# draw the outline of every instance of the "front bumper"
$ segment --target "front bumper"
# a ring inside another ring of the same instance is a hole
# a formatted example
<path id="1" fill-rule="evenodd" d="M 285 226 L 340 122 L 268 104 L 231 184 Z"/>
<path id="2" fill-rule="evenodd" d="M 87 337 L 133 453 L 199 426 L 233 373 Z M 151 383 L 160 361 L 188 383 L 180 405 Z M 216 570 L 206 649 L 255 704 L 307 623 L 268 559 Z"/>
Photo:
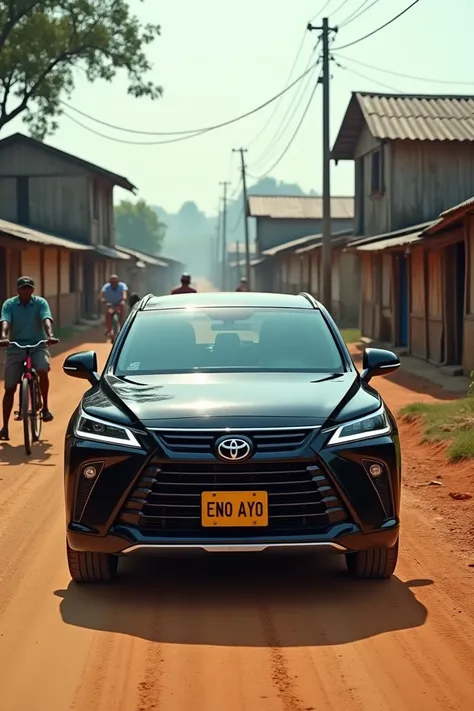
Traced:
<path id="1" fill-rule="evenodd" d="M 226 553 L 259 552 L 271 549 L 280 550 L 296 550 L 315 549 L 335 553 L 348 553 L 375 548 L 391 548 L 397 541 L 399 533 L 399 523 L 397 519 L 388 519 L 379 530 L 369 533 L 364 533 L 355 524 L 347 524 L 333 527 L 325 533 L 314 536 L 305 535 L 288 537 L 265 536 L 238 538 L 189 538 L 145 537 L 137 530 L 120 526 L 112 528 L 106 537 L 100 537 L 87 532 L 78 525 L 70 524 L 67 533 L 68 544 L 75 550 L 89 552 L 97 552 L 118 555 L 151 555 L 160 551 L 201 550 L 208 552 Z"/>

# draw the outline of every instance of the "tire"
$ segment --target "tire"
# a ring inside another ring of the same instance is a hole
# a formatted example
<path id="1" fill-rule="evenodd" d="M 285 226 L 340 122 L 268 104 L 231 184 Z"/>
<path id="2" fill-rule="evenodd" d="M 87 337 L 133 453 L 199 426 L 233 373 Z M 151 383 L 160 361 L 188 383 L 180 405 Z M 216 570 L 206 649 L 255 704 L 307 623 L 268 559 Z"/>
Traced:
<path id="1" fill-rule="evenodd" d="M 346 564 L 349 572 L 354 578 L 363 579 L 386 579 L 392 576 L 396 568 L 398 557 L 399 544 L 398 541 L 392 548 L 376 548 L 349 554 L 346 554 Z"/>
<path id="2" fill-rule="evenodd" d="M 75 551 L 67 543 L 67 561 L 70 574 L 73 581 L 77 583 L 92 583 L 111 582 L 114 578 L 116 574 L 118 565 L 118 557 L 116 556 L 102 553 Z"/>
<path id="3" fill-rule="evenodd" d="M 29 408 L 30 392 L 29 379 L 23 378 L 21 382 L 21 395 L 20 397 L 24 436 L 24 443 L 26 455 L 29 456 L 31 453 L 30 424 Z"/>
<path id="4" fill-rule="evenodd" d="M 41 406 L 41 395 L 37 378 L 30 381 L 31 409 L 31 438 L 33 442 L 39 441 L 42 429 Z"/>

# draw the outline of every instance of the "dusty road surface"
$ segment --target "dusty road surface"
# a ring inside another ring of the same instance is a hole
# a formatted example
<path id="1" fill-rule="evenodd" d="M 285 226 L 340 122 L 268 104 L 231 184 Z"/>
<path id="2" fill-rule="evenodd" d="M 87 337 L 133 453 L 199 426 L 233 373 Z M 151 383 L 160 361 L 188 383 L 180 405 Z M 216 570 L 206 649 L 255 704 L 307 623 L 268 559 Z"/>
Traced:
<path id="1" fill-rule="evenodd" d="M 70 583 L 64 556 L 64 517 L 62 503 L 62 447 L 65 424 L 84 386 L 61 373 L 62 354 L 54 362 L 52 407 L 57 419 L 44 427 L 45 442 L 37 447 L 28 462 L 23 454 L 18 423 L 12 423 L 12 442 L 0 447 L 0 711 L 353 711 L 472 711 L 474 702 L 474 571 L 426 516 L 410 488 L 404 492 L 402 553 L 397 575 L 389 582 L 353 582 L 346 577 L 342 560 L 207 556 L 126 564 L 118 582 L 112 587 L 77 587 Z M 380 386 L 392 408 L 419 395 L 399 384 L 380 380 Z M 103 364 L 107 347 L 99 343 L 98 350 Z M 407 461 L 417 445 L 412 443 L 404 452 Z"/>

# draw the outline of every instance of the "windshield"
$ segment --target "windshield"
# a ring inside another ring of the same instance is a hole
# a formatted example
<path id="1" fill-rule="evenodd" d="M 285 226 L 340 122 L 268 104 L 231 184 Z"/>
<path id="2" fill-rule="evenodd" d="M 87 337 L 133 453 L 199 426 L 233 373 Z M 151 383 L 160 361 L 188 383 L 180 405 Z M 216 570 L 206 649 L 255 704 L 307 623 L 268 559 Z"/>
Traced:
<path id="1" fill-rule="evenodd" d="M 344 371 L 341 355 L 329 328 L 319 311 L 311 309 L 227 308 L 190 308 L 181 310 L 139 312 L 133 322 L 119 355 L 115 372 L 119 376 L 130 375 L 203 371 L 210 372 L 316 372 L 330 373 Z"/>

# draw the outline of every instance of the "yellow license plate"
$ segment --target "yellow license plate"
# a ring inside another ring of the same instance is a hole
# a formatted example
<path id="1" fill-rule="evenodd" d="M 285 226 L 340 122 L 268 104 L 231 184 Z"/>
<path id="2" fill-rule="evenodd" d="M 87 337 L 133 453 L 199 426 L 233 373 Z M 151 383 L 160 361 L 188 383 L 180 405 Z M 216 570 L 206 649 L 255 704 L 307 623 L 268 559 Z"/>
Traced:
<path id="1" fill-rule="evenodd" d="M 263 527 L 268 526 L 268 494 L 264 491 L 253 491 L 251 492 L 203 492 L 201 496 L 201 521 L 203 527 Z"/>

